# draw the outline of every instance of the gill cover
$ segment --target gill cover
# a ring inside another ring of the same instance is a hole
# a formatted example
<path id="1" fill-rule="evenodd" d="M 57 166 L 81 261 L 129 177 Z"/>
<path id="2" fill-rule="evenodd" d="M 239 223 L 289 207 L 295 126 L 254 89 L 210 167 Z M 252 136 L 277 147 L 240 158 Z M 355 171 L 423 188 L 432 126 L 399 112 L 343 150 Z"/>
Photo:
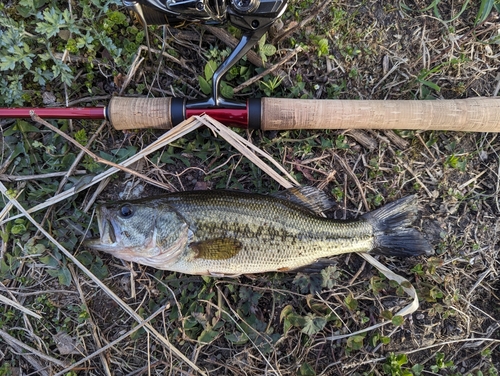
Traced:
<path id="1" fill-rule="evenodd" d="M 175 211 L 163 204 L 148 206 L 137 203 L 124 202 L 108 205 L 102 205 L 97 208 L 97 214 L 100 238 L 87 241 L 86 245 L 91 248 L 110 253 L 125 260 L 153 266 L 159 262 L 165 263 L 174 262 L 176 258 L 185 248 L 192 233 L 184 219 Z"/>

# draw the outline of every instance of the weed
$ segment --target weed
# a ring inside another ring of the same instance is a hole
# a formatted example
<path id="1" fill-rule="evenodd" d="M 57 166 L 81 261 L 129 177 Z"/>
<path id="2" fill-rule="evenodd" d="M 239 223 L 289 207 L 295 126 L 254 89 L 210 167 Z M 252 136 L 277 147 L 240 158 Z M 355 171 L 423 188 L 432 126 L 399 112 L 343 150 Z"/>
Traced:
<path id="1" fill-rule="evenodd" d="M 440 352 L 437 352 L 435 358 L 435 364 L 430 367 L 432 372 L 436 373 L 442 371 L 440 370 L 448 369 L 452 370 L 455 368 L 454 363 L 453 361 L 446 361 L 445 358 L 445 354 Z"/>
<path id="2" fill-rule="evenodd" d="M 408 368 L 402 367 L 408 363 L 407 356 L 404 354 L 397 354 L 392 353 L 387 357 L 386 362 L 383 366 L 383 370 L 386 375 L 397 376 L 413 376 L 413 374 Z"/>

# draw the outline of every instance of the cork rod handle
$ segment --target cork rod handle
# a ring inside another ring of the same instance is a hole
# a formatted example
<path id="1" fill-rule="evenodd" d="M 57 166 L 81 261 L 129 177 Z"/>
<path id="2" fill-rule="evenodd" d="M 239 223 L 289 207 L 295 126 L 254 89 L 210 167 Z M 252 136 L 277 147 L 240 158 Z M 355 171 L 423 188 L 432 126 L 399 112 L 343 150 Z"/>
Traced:
<path id="1" fill-rule="evenodd" d="M 500 98 L 478 98 L 447 100 L 306 100 L 271 98 L 262 98 L 262 130 L 318 129 L 394 129 L 439 130 L 483 132 L 500 132 Z"/>
<path id="2" fill-rule="evenodd" d="M 153 128 L 160 129 L 168 129 L 172 128 L 171 106 L 172 98 L 139 98 L 113 97 L 108 104 L 107 115 L 108 119 L 116 130 L 122 130 Z"/>

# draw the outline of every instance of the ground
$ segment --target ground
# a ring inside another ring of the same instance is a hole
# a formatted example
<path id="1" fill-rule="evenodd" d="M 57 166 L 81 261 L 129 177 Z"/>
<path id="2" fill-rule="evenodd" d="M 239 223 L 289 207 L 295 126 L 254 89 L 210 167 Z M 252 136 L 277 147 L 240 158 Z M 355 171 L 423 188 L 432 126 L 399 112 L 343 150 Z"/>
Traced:
<path id="1" fill-rule="evenodd" d="M 146 374 L 275 375 L 497 375 L 500 368 L 499 337 L 500 304 L 498 275 L 500 142 L 496 133 L 408 130 L 235 131 L 266 152 L 302 184 L 316 186 L 331 195 L 338 204 L 327 216 L 348 220 L 408 194 L 417 194 L 420 208 L 416 224 L 433 245 L 436 254 L 405 259 L 377 256 L 378 260 L 411 283 L 418 295 L 419 308 L 402 319 L 396 313 L 412 302 L 402 289 L 358 255 L 335 256 L 326 269 L 221 278 L 191 276 L 128 263 L 84 247 L 82 240 L 98 231 L 93 210 L 98 202 L 148 196 L 166 191 L 227 188 L 270 193 L 281 187 L 230 144 L 202 127 L 130 166 L 133 171 L 164 185 L 159 187 L 132 173 L 116 172 L 97 187 L 88 181 L 108 168 L 38 121 L 0 119 L 3 134 L 0 179 L 7 190 L 2 200 L 0 288 L 5 304 L 0 307 L 0 375 L 51 374 L 132 375 Z M 500 22 L 493 2 L 341 1 L 292 1 L 282 18 L 283 26 L 270 35 L 252 58 L 244 59 L 225 78 L 225 93 L 239 100 L 258 96 L 328 99 L 439 100 L 497 96 L 500 88 Z M 211 68 L 227 57 L 229 36 L 239 37 L 239 30 L 227 26 L 222 37 L 209 27 L 193 23 L 172 28 L 148 27 L 152 50 L 149 56 L 140 24 L 118 2 L 98 0 L 77 2 L 20 1 L 0 4 L 1 106 L 98 106 L 107 104 L 112 95 L 201 98 L 209 83 Z M 108 124 L 90 120 L 58 121 L 50 122 L 99 157 L 119 163 L 146 148 L 165 132 L 160 130 L 117 131 Z M 31 211 L 38 228 L 8 203 L 7 197 L 15 198 L 28 210 L 40 204 L 43 209 Z M 279 68 L 248 87 L 237 87 L 269 67 Z M 355 332 L 387 320 L 392 323 L 360 334 Z M 61 199 L 51 198 L 74 187 L 78 192 Z M 295 50 L 293 58 L 285 61 L 283 57 Z M 341 340 L 330 337 L 355 333 Z"/>

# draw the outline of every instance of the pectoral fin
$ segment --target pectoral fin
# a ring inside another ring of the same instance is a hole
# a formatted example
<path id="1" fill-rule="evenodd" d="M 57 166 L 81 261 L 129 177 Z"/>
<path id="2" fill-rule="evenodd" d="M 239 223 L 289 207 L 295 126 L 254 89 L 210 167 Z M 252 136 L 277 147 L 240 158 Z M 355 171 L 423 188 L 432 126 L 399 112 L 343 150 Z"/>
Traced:
<path id="1" fill-rule="evenodd" d="M 228 259 L 235 256 L 240 252 L 242 248 L 242 244 L 238 240 L 229 238 L 216 238 L 212 239 L 208 239 L 203 241 L 195 242 L 190 244 L 191 249 L 195 252 L 195 258 L 201 258 L 209 260 L 221 260 Z"/>

